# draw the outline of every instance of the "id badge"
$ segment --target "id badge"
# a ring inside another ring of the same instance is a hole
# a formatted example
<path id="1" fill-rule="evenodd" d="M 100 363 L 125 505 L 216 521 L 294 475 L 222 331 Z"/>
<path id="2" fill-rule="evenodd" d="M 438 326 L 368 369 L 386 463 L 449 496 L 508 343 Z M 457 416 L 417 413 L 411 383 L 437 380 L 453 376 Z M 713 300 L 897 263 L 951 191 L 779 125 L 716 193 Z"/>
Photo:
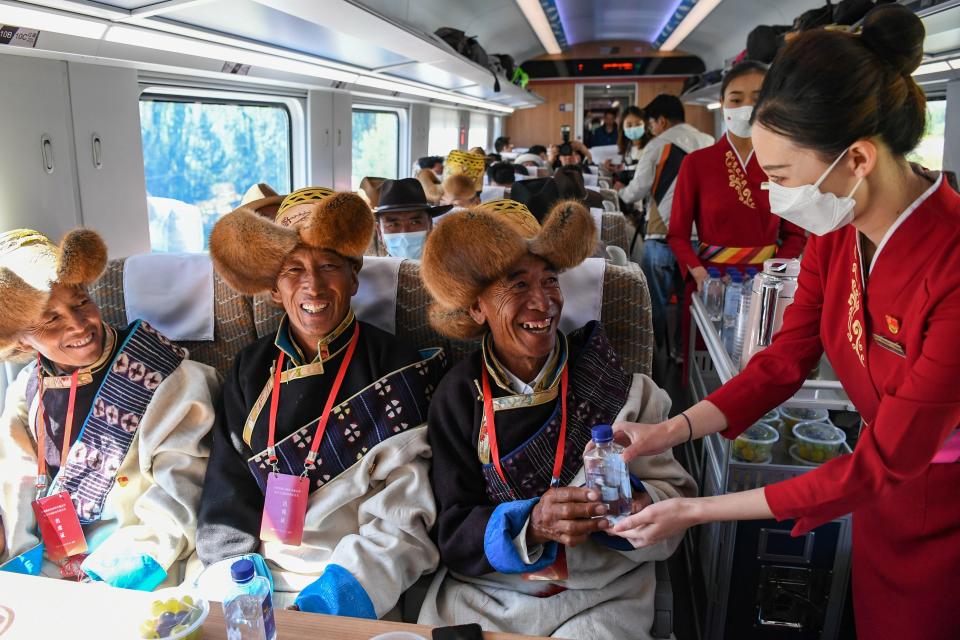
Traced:
<path id="1" fill-rule="evenodd" d="M 85 553 L 88 548 L 83 531 L 69 493 L 63 492 L 35 500 L 32 505 L 42 539 L 45 546 L 45 552 L 48 558 L 56 562 L 63 560 L 75 555 Z"/>
<path id="2" fill-rule="evenodd" d="M 266 542 L 279 542 L 286 545 L 299 546 L 302 540 L 309 487 L 309 479 L 302 476 L 296 476 L 271 472 L 268 476 L 261 526 L 260 539 Z"/>
<path id="3" fill-rule="evenodd" d="M 566 581 L 569 576 L 565 549 L 565 545 L 559 545 L 556 561 L 551 565 L 540 571 L 522 574 L 523 579 L 529 581 L 540 581 L 559 582 Z"/>

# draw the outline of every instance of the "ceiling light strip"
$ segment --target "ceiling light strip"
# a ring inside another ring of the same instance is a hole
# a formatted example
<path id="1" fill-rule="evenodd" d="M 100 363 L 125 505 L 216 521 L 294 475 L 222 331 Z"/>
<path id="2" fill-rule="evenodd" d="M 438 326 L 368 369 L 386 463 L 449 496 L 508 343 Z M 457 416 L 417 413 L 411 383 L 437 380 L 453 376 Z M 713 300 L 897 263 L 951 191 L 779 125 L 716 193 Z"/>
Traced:
<path id="1" fill-rule="evenodd" d="M 557 55 L 561 53 L 561 49 L 553 29 L 541 3 L 540 0 L 516 0 L 517 4 L 542 45 L 548 54 Z"/>
<path id="2" fill-rule="evenodd" d="M 659 45 L 660 51 L 672 51 L 720 4 L 721 0 L 699 0 L 691 7 L 682 20 Z M 685 0 L 683 4 L 687 4 Z"/>

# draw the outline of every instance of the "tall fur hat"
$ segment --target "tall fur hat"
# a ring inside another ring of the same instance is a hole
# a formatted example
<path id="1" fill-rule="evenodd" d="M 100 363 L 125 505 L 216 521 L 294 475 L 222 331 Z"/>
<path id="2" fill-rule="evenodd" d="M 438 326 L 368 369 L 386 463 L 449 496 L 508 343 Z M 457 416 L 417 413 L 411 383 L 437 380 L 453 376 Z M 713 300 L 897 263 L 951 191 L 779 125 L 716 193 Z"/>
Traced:
<path id="1" fill-rule="evenodd" d="M 578 265 L 591 255 L 595 247 L 595 226 L 592 216 L 582 204 L 572 200 L 557 202 L 541 227 L 522 205 L 501 200 L 451 214 L 439 222 L 428 237 L 424 248 L 421 270 L 423 281 L 434 301 L 430 311 L 431 325 L 446 336 L 464 340 L 478 337 L 485 332 L 485 327 L 476 323 L 469 314 L 469 308 L 486 288 L 509 273 L 510 269 L 527 253 L 541 257 L 561 272 Z"/>
<path id="2" fill-rule="evenodd" d="M 58 247 L 41 233 L 26 228 L 0 233 L 0 344 L 0 360 L 10 357 L 22 332 L 39 321 L 47 304 L 52 286 L 58 284 L 89 286 L 99 278 L 107 265 L 107 248 L 101 237 L 94 231 L 81 228 L 68 232 Z"/>
<path id="3" fill-rule="evenodd" d="M 321 199 L 313 199 L 282 208 L 275 221 L 246 206 L 242 206 L 221 218 L 213 228 L 210 239 L 210 253 L 216 270 L 232 288 L 242 294 L 253 295 L 269 291 L 273 288 L 286 256 L 301 245 L 333 251 L 350 260 L 359 268 L 365 251 L 372 241 L 375 228 L 374 216 L 362 198 L 352 193 L 336 193 L 326 189 L 330 193 Z"/>
<path id="4" fill-rule="evenodd" d="M 484 157 L 474 154 L 457 150 L 452 150 L 447 156 L 444 164 L 443 177 L 445 179 L 453 175 L 465 175 L 473 181 L 474 191 L 478 192 L 483 189 L 483 180 L 486 169 Z"/>

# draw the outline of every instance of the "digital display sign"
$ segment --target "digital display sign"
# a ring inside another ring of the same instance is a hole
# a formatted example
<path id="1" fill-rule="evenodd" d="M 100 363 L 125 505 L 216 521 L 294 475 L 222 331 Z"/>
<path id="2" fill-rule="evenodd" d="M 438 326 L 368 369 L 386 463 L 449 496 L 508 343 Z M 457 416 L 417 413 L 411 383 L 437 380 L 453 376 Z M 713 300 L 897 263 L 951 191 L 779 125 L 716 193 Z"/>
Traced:
<path id="1" fill-rule="evenodd" d="M 532 79 L 543 79 L 577 77 L 655 76 L 686 76 L 699 74 L 705 72 L 705 65 L 698 56 L 642 56 L 637 58 L 603 59 L 537 60 L 526 61 L 522 66 Z"/>

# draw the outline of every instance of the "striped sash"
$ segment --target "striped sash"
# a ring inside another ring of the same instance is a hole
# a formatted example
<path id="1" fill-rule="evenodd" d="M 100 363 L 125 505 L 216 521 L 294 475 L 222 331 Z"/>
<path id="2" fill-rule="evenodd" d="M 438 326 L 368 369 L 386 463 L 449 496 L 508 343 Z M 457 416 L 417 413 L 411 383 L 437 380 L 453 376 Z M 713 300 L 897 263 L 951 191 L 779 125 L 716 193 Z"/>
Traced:
<path id="1" fill-rule="evenodd" d="M 67 490 L 71 496 L 81 523 L 87 525 L 100 519 L 108 493 L 112 490 L 120 467 L 129 452 L 141 420 L 161 383 L 180 365 L 187 354 L 143 321 L 137 321 L 124 342 L 119 348 L 98 392 L 78 437 L 70 449 L 66 463 L 52 483 L 48 496 Z"/>
<path id="2" fill-rule="evenodd" d="M 720 264 L 761 264 L 766 260 L 774 257 L 778 249 L 777 244 L 757 247 L 725 247 L 700 243 L 698 255 L 702 261 Z"/>

